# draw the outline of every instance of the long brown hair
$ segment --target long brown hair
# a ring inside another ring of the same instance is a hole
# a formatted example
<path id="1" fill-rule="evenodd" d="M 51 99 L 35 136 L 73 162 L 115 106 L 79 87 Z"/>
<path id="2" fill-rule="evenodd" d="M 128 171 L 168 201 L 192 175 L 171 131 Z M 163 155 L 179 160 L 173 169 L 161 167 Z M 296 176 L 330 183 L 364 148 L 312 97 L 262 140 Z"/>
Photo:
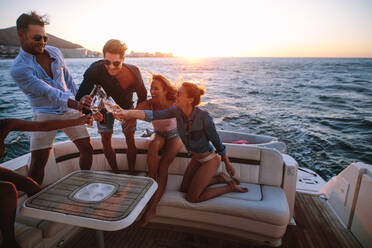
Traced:
<path id="1" fill-rule="evenodd" d="M 174 101 L 176 97 L 177 90 L 173 83 L 168 79 L 164 76 L 159 74 L 153 74 L 152 77 L 152 81 L 156 81 L 154 80 L 161 82 L 163 89 L 167 91 L 166 98 L 166 99 L 170 101 Z"/>

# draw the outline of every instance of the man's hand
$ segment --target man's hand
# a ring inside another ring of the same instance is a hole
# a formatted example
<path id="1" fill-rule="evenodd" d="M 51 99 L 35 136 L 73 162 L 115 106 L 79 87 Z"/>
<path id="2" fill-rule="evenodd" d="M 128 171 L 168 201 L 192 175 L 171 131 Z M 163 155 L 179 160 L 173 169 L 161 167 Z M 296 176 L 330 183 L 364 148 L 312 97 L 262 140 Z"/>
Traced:
<path id="1" fill-rule="evenodd" d="M 94 120 L 99 122 L 103 120 L 103 116 L 102 113 L 98 112 L 97 113 L 93 115 L 93 118 Z"/>
<path id="2" fill-rule="evenodd" d="M 90 124 L 93 120 L 93 118 L 91 114 L 87 114 L 89 115 L 84 115 L 79 118 L 79 123 L 78 125 Z"/>
<path id="3" fill-rule="evenodd" d="M 82 97 L 79 102 L 79 110 L 81 111 L 83 109 L 90 110 L 91 103 L 92 101 L 92 97 L 90 95 L 86 95 Z"/>

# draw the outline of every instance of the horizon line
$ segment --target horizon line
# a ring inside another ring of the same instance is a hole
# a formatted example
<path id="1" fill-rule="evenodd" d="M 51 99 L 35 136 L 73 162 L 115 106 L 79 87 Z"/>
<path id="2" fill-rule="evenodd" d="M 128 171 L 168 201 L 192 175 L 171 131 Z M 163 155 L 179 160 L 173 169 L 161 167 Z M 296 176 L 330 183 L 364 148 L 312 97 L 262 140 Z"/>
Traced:
<path id="1" fill-rule="evenodd" d="M 202 57 L 204 56 L 199 57 L 185 56 L 179 56 L 175 55 L 172 57 L 177 58 L 186 58 L 193 59 L 212 58 L 340 58 L 338 59 L 346 58 L 344 59 L 351 58 L 368 59 L 372 59 L 372 56 L 369 57 L 355 56 L 346 57 L 342 56 L 210 56 Z"/>

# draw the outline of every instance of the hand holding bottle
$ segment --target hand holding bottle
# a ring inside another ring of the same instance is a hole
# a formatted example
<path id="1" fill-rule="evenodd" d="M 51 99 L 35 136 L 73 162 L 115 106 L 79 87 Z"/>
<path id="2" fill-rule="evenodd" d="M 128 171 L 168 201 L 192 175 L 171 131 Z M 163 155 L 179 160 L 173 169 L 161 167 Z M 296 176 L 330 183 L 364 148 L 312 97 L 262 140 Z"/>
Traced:
<path id="1" fill-rule="evenodd" d="M 82 109 L 90 110 L 91 103 L 92 101 L 92 97 L 90 95 L 86 95 L 82 97 L 79 102 L 79 111 L 84 110 Z"/>

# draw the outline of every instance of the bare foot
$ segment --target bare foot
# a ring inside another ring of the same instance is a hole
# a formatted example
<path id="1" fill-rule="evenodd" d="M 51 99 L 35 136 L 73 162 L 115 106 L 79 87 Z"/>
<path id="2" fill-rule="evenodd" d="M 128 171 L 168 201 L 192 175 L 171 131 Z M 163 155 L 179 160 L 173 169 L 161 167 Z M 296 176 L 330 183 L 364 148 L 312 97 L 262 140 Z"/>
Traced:
<path id="1" fill-rule="evenodd" d="M 232 181 L 228 183 L 232 190 L 232 192 L 238 192 L 243 193 L 248 192 L 248 189 L 244 187 L 240 187 L 236 184 L 234 183 L 236 182 Z"/>
<path id="2" fill-rule="evenodd" d="M 33 180 L 32 178 L 28 177 L 27 176 L 26 184 L 25 186 L 27 190 L 26 191 L 26 192 L 28 196 L 29 197 L 37 193 L 42 189 L 40 185 Z"/>
<path id="3" fill-rule="evenodd" d="M 151 219 L 155 218 L 156 214 L 156 209 L 154 208 L 148 208 L 140 220 L 137 225 L 139 227 L 143 227 L 147 226 L 147 225 Z"/>
<path id="4" fill-rule="evenodd" d="M 240 182 L 237 178 L 233 177 L 232 177 L 229 175 L 223 172 L 219 173 L 221 174 L 218 174 L 219 179 L 220 178 L 219 182 L 223 183 L 227 183 L 228 184 L 229 182 L 234 181 L 235 183 L 235 184 L 239 185 L 240 183 Z"/>

